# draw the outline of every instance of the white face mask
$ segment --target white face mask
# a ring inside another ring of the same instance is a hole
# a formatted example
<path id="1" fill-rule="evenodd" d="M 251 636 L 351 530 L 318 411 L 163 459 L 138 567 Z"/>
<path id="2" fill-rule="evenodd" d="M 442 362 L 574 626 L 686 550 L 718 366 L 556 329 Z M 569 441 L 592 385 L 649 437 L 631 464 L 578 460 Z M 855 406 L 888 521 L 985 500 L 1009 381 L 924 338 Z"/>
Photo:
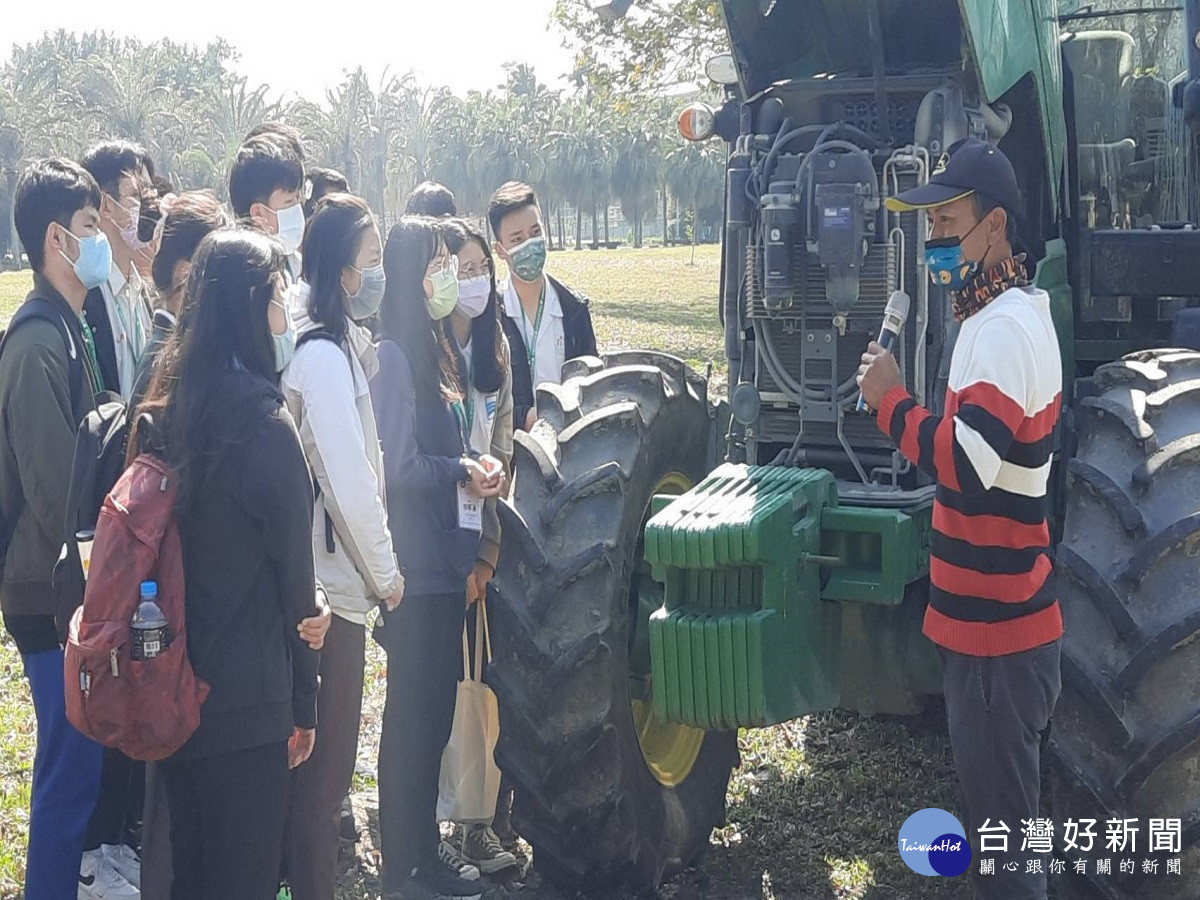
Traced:
<path id="1" fill-rule="evenodd" d="M 285 253 L 289 255 L 295 254 L 301 246 L 305 231 L 305 222 L 302 205 L 298 203 L 292 206 L 276 212 L 277 222 L 277 238 L 283 246 Z"/>
<path id="2" fill-rule="evenodd" d="M 472 319 L 478 318 L 486 309 L 491 293 L 491 279 L 489 275 L 480 275 L 473 278 L 459 280 L 459 290 L 458 309 L 464 314 Z"/>

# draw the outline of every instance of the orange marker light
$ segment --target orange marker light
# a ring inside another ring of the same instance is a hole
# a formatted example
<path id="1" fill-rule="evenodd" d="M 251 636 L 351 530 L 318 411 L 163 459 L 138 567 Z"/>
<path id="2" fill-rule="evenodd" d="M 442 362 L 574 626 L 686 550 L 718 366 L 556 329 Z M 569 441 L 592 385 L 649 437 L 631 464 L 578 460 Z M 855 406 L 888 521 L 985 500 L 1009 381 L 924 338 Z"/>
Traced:
<path id="1" fill-rule="evenodd" d="M 705 103 L 693 102 L 682 109 L 677 120 L 679 133 L 688 141 L 697 142 L 706 140 L 714 134 L 715 124 L 713 111 Z"/>

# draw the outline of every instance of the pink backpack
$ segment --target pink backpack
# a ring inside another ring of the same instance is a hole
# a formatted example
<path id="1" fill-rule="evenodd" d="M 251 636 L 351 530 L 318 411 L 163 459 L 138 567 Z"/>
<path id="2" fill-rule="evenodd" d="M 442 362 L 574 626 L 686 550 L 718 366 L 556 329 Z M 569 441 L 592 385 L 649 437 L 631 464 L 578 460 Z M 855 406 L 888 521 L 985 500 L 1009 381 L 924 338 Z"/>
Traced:
<path id="1" fill-rule="evenodd" d="M 200 725 L 200 710 L 210 687 L 195 675 L 187 653 L 183 556 L 175 514 L 176 486 L 174 472 L 157 456 L 144 452 L 124 471 L 102 505 L 92 547 L 83 604 L 72 619 L 65 656 L 66 707 L 69 720 L 81 733 L 134 759 L 152 761 L 162 760 L 179 750 Z M 151 580 L 158 582 L 157 601 L 168 623 L 167 646 L 152 658 L 136 662 L 131 655 L 131 622 L 140 602 L 140 583 Z"/>

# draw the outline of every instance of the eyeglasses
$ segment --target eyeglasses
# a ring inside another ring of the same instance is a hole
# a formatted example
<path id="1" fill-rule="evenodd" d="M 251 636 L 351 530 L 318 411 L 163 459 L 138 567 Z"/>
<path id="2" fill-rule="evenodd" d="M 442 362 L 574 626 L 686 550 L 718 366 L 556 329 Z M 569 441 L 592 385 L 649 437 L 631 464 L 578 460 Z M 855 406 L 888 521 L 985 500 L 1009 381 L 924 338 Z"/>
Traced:
<path id="1" fill-rule="evenodd" d="M 458 267 L 458 276 L 459 280 L 464 280 L 489 275 L 493 269 L 491 265 L 486 259 L 476 264 L 469 264 Z"/>
<path id="2" fill-rule="evenodd" d="M 427 266 L 426 275 L 430 277 L 441 273 L 448 269 L 454 257 L 440 256 L 432 259 Z"/>

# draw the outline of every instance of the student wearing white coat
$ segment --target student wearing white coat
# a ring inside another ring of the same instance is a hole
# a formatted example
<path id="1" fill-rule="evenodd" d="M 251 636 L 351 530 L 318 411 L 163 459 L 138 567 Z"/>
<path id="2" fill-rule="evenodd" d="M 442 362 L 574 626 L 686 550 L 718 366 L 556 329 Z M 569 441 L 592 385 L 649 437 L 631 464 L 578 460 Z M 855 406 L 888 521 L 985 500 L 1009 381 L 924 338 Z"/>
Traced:
<path id="1" fill-rule="evenodd" d="M 302 279 L 288 295 L 296 348 L 280 386 L 297 426 L 317 491 L 312 533 L 316 573 L 335 614 L 321 654 L 318 706 L 319 736 L 311 760 L 295 774 L 284 863 L 294 900 L 332 900 L 336 883 L 340 804 L 350 786 L 356 760 L 363 688 L 367 613 L 378 603 L 393 609 L 401 600 L 404 581 L 396 562 L 387 521 L 382 457 L 368 384 L 378 365 L 368 331 L 355 321 L 370 318 L 377 311 L 384 289 L 381 239 L 371 211 L 363 199 L 342 192 L 322 199 L 306 230 L 302 255 Z"/>

